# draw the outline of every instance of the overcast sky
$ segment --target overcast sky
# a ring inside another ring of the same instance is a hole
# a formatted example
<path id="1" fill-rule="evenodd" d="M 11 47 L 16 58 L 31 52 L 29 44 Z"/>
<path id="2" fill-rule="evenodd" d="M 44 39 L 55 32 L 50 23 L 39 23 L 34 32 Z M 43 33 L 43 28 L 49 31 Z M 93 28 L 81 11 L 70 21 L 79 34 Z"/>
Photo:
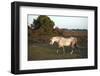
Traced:
<path id="1" fill-rule="evenodd" d="M 88 17 L 85 17 L 81 16 L 83 17 L 79 16 L 81 17 L 75 16 L 49 16 L 47 17 L 51 17 L 49 18 L 55 22 L 55 27 L 63 28 L 70 29 L 88 29 Z M 28 25 L 32 24 L 33 20 L 34 19 L 38 19 L 36 18 L 40 15 L 28 15 Z"/>

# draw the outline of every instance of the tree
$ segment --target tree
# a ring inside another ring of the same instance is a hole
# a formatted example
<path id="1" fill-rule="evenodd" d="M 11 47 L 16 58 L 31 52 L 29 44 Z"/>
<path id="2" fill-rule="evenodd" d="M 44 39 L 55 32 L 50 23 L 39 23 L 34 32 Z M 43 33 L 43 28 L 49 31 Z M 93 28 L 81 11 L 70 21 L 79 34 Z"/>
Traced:
<path id="1" fill-rule="evenodd" d="M 34 25 L 34 29 L 36 30 L 40 30 L 42 32 L 40 33 L 47 34 L 52 34 L 53 32 L 53 28 L 55 24 L 48 16 L 44 15 L 40 15 L 40 17 L 39 15 L 37 19 L 33 19 L 33 24 L 31 25 Z"/>

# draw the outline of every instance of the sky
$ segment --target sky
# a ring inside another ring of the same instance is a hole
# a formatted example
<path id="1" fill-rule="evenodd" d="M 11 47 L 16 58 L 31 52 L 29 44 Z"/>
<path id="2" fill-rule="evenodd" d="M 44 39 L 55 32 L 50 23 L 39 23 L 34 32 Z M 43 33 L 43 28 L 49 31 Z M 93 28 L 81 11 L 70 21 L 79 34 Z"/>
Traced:
<path id="1" fill-rule="evenodd" d="M 56 27 L 68 29 L 88 29 L 88 17 L 84 16 L 58 16 L 48 15 L 48 17 L 51 17 L 49 18 L 55 22 L 55 24 L 54 29 Z M 27 18 L 28 22 L 28 26 L 29 25 L 33 23 L 33 19 L 38 19 L 36 18 L 40 15 L 34 15 L 30 14 L 32 15 L 28 15 L 28 20 Z"/>

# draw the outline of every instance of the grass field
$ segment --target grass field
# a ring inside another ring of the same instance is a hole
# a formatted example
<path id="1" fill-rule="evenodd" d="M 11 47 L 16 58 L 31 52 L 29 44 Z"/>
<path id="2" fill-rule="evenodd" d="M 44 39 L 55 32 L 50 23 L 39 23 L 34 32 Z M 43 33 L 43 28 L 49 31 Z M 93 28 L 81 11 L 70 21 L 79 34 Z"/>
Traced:
<path id="1" fill-rule="evenodd" d="M 28 47 L 30 48 L 27 50 L 29 50 L 28 53 L 28 60 L 45 60 L 58 59 L 70 59 L 83 58 L 87 58 L 87 54 L 86 51 L 87 53 L 87 48 L 79 48 L 80 52 L 79 54 L 79 51 L 76 49 L 73 54 L 70 54 L 71 50 L 71 48 L 67 47 L 65 47 L 66 51 L 64 55 L 61 47 L 59 50 L 56 46 L 51 46 L 47 44 L 34 44 Z M 57 53 L 57 48 L 59 51 L 58 55 Z"/>
<path id="2" fill-rule="evenodd" d="M 64 33 L 64 35 L 65 37 L 70 36 L 68 37 L 73 36 L 74 36 L 78 38 L 78 47 L 79 45 L 78 49 L 74 49 L 74 53 L 72 54 L 70 54 L 70 53 L 72 49 L 69 47 L 64 47 L 65 49 L 65 54 L 63 54 L 62 48 L 58 48 L 56 44 L 55 45 L 51 45 L 48 43 L 43 42 L 45 43 L 42 43 L 36 42 L 35 38 L 34 40 L 33 38 L 34 41 L 30 44 L 29 42 L 28 47 L 28 59 L 29 61 L 34 60 L 45 60 L 60 59 L 75 59 L 84 58 L 88 58 L 88 52 L 87 48 L 88 50 L 87 45 L 87 32 L 80 31 L 82 32 L 78 31 L 79 32 L 75 31 L 77 32 L 73 31 L 75 32 L 68 32 L 70 31 Z M 57 55 L 57 50 L 59 50 L 59 52 Z"/>

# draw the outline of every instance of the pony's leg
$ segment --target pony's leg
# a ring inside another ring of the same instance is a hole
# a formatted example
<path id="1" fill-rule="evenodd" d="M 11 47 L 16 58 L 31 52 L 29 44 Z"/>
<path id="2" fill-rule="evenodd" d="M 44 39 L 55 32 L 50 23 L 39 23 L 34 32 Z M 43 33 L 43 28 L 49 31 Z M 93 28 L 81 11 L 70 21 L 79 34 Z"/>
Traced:
<path id="1" fill-rule="evenodd" d="M 75 48 L 77 51 L 76 52 L 80 54 L 81 53 L 79 48 L 80 47 L 76 45 Z"/>
<path id="2" fill-rule="evenodd" d="M 71 50 L 70 54 L 73 54 L 73 48 L 72 51 Z"/>
<path id="3" fill-rule="evenodd" d="M 58 55 L 59 51 L 57 48 L 57 53 Z"/>
<path id="4" fill-rule="evenodd" d="M 79 58 L 80 56 L 81 58 L 81 52 L 78 46 L 76 46 Z"/>
<path id="5" fill-rule="evenodd" d="M 65 54 L 65 50 L 63 46 L 63 54 Z"/>
<path id="6" fill-rule="evenodd" d="M 71 50 L 70 54 L 73 54 L 74 50 L 73 51 L 74 47 L 72 47 L 72 52 Z"/>
<path id="7" fill-rule="evenodd" d="M 76 48 L 80 54 L 80 51 L 77 45 Z"/>

